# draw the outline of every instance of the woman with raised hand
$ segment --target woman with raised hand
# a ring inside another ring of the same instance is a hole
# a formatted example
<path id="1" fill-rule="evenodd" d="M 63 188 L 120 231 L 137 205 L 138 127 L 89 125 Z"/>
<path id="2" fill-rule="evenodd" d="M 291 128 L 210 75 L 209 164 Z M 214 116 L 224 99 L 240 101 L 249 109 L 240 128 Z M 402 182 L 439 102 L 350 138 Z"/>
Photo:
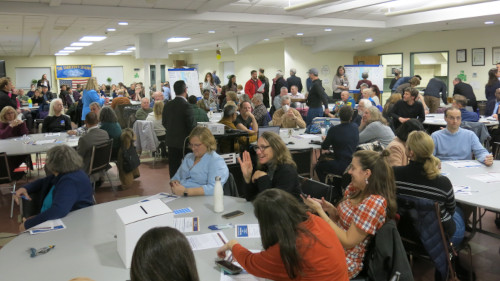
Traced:
<path id="1" fill-rule="evenodd" d="M 397 211 L 396 198 L 396 190 L 393 171 L 388 162 L 389 151 L 385 150 L 380 153 L 373 151 L 364 150 L 354 153 L 349 173 L 353 179 L 345 192 L 344 197 L 337 207 L 323 199 L 307 198 L 303 197 L 303 201 L 331 226 L 345 250 L 347 266 L 350 278 L 356 277 L 363 268 L 363 259 L 367 250 L 367 246 L 370 240 L 388 219 L 393 219 Z"/>
<path id="2" fill-rule="evenodd" d="M 231 251 L 234 258 L 247 272 L 255 276 L 273 280 L 312 280 L 316 281 L 329 280 L 349 280 L 342 246 L 329 225 L 322 219 L 306 211 L 306 207 L 290 194 L 282 190 L 274 188 L 261 192 L 253 202 L 254 208 L 254 213 L 259 223 L 261 238 L 264 251 L 257 253 L 252 253 L 241 245 L 235 240 L 231 240 L 216 251 L 219 258 L 226 258 L 226 251 Z"/>

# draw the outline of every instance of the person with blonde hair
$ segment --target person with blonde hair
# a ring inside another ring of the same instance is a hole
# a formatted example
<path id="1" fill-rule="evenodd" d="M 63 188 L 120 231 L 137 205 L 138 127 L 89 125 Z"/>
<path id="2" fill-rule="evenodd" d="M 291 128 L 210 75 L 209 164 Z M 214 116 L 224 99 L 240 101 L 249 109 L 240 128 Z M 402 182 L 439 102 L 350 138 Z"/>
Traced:
<path id="1" fill-rule="evenodd" d="M 166 157 L 167 155 L 166 140 L 166 130 L 162 123 L 162 117 L 164 105 L 164 101 L 155 101 L 154 105 L 153 106 L 153 112 L 149 113 L 146 119 L 148 121 L 152 121 L 156 137 L 160 143 L 159 147 L 161 152 L 161 157 Z"/>
<path id="2" fill-rule="evenodd" d="M 323 198 L 319 199 L 308 197 L 302 197 L 303 201 L 332 227 L 345 250 L 348 272 L 351 279 L 359 274 L 363 266 L 363 259 L 367 250 L 368 243 L 387 220 L 394 218 L 397 210 L 394 174 L 387 160 L 390 153 L 386 150 L 379 152 L 364 150 L 355 153 L 349 170 L 352 180 L 345 192 L 343 200 L 336 207 Z"/>
<path id="3" fill-rule="evenodd" d="M 298 198 L 300 193 L 299 181 L 296 164 L 292 158 L 290 152 L 279 135 L 273 132 L 264 132 L 258 139 L 257 146 L 254 146 L 257 156 L 257 164 L 254 170 L 249 151 L 243 152 L 242 157 L 238 159 L 244 179 L 244 195 L 248 201 L 252 200 L 261 192 L 267 189 L 276 188 L 284 190 Z"/>
<path id="4" fill-rule="evenodd" d="M 51 101 L 49 111 L 49 115 L 44 119 L 42 127 L 42 133 L 51 132 L 65 132 L 72 129 L 71 122 L 70 118 L 66 115 L 64 115 L 63 109 L 64 109 L 62 100 L 58 98 Z"/>
<path id="5" fill-rule="evenodd" d="M 15 109 L 10 106 L 5 106 L 0 112 L 0 139 L 5 139 L 10 138 L 17 137 L 29 134 L 29 132 L 25 122 L 17 118 L 17 113 Z M 8 156 L 7 158 L 9 165 L 11 173 L 16 169 L 24 162 L 28 163 L 28 158 L 31 155 L 27 154 L 23 155 Z"/>
<path id="6" fill-rule="evenodd" d="M 107 99 L 101 98 L 99 94 L 99 86 L 95 77 L 92 77 L 88 79 L 88 80 L 83 91 L 82 100 L 83 104 L 82 113 L 82 121 L 84 121 L 86 116 L 90 111 L 90 104 L 93 102 L 98 102 L 100 106 L 103 106 L 106 101 L 107 103 Z"/>
<path id="7" fill-rule="evenodd" d="M 388 123 L 381 113 L 377 107 L 372 106 L 364 110 L 363 115 L 359 129 L 360 130 L 359 137 L 359 144 L 369 143 L 379 141 L 384 147 L 388 146 L 390 142 L 394 139 L 394 133 L 388 125 Z"/>
<path id="8" fill-rule="evenodd" d="M 193 129 L 188 137 L 189 142 L 189 146 L 192 151 L 185 156 L 179 168 L 175 174 L 171 179 L 170 184 L 173 193 L 177 195 L 191 196 L 204 195 L 213 195 L 215 182 L 215 177 L 220 177 L 222 185 L 226 182 L 229 176 L 228 168 L 223 158 L 216 153 L 216 141 L 209 129 L 205 127 L 198 126 Z"/>
<path id="9" fill-rule="evenodd" d="M 405 195 L 429 199 L 438 202 L 440 206 L 441 216 L 441 221 L 445 231 L 454 245 L 459 245 L 464 236 L 465 227 L 462 210 L 457 206 L 455 201 L 453 187 L 450 181 L 447 177 L 440 174 L 440 160 L 433 155 L 434 149 L 434 143 L 431 137 L 425 131 L 415 131 L 410 133 L 406 142 L 407 153 L 410 159 L 410 163 L 406 166 L 394 167 L 394 171 L 398 195 Z"/>

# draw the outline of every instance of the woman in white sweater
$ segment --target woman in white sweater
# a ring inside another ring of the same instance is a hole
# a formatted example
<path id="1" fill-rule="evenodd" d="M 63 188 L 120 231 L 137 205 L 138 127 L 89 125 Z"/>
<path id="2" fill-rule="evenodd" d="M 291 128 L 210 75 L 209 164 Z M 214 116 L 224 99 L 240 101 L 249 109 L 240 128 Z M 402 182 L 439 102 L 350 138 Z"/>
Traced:
<path id="1" fill-rule="evenodd" d="M 166 157 L 166 145 L 165 140 L 166 134 L 166 130 L 162 123 L 162 114 L 164 106 L 164 102 L 162 101 L 156 101 L 154 104 L 153 108 L 153 112 L 149 113 L 146 119 L 148 121 L 152 121 L 153 123 L 153 127 L 157 138 L 160 143 L 160 148 L 162 157 Z"/>

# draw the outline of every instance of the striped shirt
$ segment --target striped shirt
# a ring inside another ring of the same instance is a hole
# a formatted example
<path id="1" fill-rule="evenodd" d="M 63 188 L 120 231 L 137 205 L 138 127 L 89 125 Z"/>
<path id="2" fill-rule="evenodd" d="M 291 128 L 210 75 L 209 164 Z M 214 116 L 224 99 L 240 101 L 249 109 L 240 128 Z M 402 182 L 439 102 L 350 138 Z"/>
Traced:
<path id="1" fill-rule="evenodd" d="M 423 168 L 423 164 L 418 162 L 410 161 L 410 164 L 406 166 L 394 167 L 394 173 L 396 181 L 397 190 L 397 194 L 429 199 L 438 202 L 441 212 L 441 219 L 444 228 L 447 234 L 452 235 L 455 231 L 455 224 L 452 217 L 455 211 L 456 202 L 455 201 L 453 187 L 449 179 L 445 176 L 440 175 L 432 180 L 428 179 Z"/>

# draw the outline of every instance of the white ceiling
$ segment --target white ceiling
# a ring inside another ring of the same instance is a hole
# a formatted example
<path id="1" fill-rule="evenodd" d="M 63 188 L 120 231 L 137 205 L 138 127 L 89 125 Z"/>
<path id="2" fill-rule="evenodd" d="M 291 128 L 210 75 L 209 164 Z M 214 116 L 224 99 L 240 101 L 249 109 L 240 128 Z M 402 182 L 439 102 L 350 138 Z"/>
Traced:
<path id="1" fill-rule="evenodd" d="M 86 35 L 106 35 L 107 39 L 77 51 L 72 55 L 98 55 L 125 49 L 135 44 L 137 34 L 150 33 L 162 42 L 171 37 L 190 37 L 190 40 L 179 43 L 163 43 L 170 53 L 202 51 L 216 49 L 217 43 L 222 47 L 232 47 L 236 53 L 253 44 L 279 41 L 290 37 L 304 37 L 314 52 L 328 50 L 362 50 L 391 42 L 420 32 L 480 27 L 490 20 L 500 23 L 500 1 L 460 0 L 394 0 L 390 1 L 370 0 L 166 0 L 24 0 L 10 1 L 0 0 L 0 56 L 19 56 L 52 55 Z M 319 5 L 288 11 L 284 9 L 289 6 L 322 1 Z M 410 9 L 407 14 L 390 16 L 387 12 L 398 12 Z M 119 21 L 127 21 L 129 26 L 118 26 Z M 374 39 L 371 43 L 363 42 L 368 36 Z M 106 28 L 117 28 L 116 32 L 106 32 Z M 412 10 L 423 8 L 435 8 L 428 11 Z M 435 5 L 453 5 L 448 8 Z M 455 5 L 467 3 L 464 7 Z M 328 33 L 324 28 L 332 28 Z M 208 30 L 215 30 L 211 35 Z"/>

